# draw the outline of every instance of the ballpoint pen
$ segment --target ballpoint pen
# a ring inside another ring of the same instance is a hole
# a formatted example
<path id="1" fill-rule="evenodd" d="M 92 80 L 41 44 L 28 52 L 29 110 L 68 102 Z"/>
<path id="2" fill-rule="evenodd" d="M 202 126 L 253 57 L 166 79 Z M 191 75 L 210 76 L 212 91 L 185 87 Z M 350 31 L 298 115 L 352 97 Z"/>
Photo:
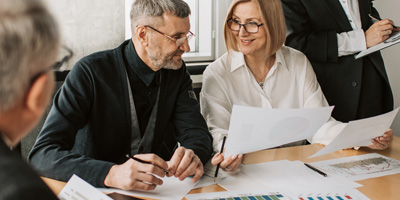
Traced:
<path id="1" fill-rule="evenodd" d="M 156 166 L 158 166 L 150 162 L 142 160 L 133 156 L 129 156 L 127 153 L 126 156 L 127 158 L 131 158 L 136 161 L 144 164 L 151 164 Z M 168 170 L 164 169 L 164 172 L 167 173 L 168 173 Z"/>
<path id="2" fill-rule="evenodd" d="M 382 19 L 376 16 L 374 16 L 370 14 L 369 13 L 369 17 L 374 20 L 378 21 L 382 20 Z M 397 29 L 398 27 L 394 25 L 393 26 L 392 24 L 393 28 Z"/>
<path id="3" fill-rule="evenodd" d="M 220 163 L 218 163 L 215 173 L 214 178 L 214 182 L 215 182 L 217 177 L 220 166 Z M 224 136 L 222 144 L 220 151 L 221 154 L 223 151 L 226 139 L 226 136 Z"/>
<path id="4" fill-rule="evenodd" d="M 327 174 L 310 165 L 306 163 L 304 163 L 304 165 L 313 170 L 321 175 L 325 177 L 327 177 Z"/>

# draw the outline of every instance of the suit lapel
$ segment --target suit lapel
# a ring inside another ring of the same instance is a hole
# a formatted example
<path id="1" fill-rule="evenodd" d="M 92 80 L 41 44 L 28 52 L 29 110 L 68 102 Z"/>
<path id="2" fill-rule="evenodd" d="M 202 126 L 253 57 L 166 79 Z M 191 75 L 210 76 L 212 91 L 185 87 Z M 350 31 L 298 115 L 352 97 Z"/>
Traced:
<path id="1" fill-rule="evenodd" d="M 345 12 L 339 1 L 340 0 L 320 0 L 324 2 L 328 10 L 329 10 L 336 20 L 341 28 L 344 30 L 342 31 L 351 31 L 352 29 L 350 22 L 349 22 Z"/>

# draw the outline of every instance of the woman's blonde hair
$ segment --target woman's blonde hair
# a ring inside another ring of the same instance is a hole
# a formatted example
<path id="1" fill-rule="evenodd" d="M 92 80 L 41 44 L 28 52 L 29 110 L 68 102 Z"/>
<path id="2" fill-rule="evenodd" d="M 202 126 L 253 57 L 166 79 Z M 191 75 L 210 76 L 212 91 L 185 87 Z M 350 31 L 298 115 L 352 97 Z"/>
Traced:
<path id="1" fill-rule="evenodd" d="M 232 18 L 233 11 L 237 5 L 241 3 L 255 1 L 258 5 L 261 18 L 263 25 L 259 27 L 265 29 L 265 35 L 266 39 L 265 54 L 266 56 L 270 56 L 274 54 L 281 48 L 285 41 L 286 33 L 285 21 L 282 6 L 280 0 L 234 0 L 229 8 L 224 27 L 225 44 L 228 52 L 231 50 L 239 51 L 238 44 L 235 38 L 234 33 L 230 30 L 228 26 L 227 21 Z"/>

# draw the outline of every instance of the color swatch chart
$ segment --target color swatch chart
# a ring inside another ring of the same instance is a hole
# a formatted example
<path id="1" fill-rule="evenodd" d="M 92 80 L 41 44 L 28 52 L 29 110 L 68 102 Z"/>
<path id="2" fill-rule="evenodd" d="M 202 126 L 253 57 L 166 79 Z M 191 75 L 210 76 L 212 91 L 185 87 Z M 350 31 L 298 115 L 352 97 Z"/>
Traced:
<path id="1" fill-rule="evenodd" d="M 311 193 L 305 194 L 307 193 L 299 194 L 298 194 L 296 199 L 301 200 L 368 200 L 370 199 L 357 190 L 353 189 L 353 190 L 342 191 L 338 192 L 321 192 Z"/>
<path id="2" fill-rule="evenodd" d="M 347 195 L 345 196 L 325 196 L 309 197 L 299 197 L 299 200 L 353 200 L 353 198 L 351 196 Z"/>
<path id="3" fill-rule="evenodd" d="M 293 200 L 293 198 L 289 198 L 289 197 L 282 193 L 274 192 L 242 192 L 232 191 L 228 191 L 226 192 L 221 192 L 202 194 L 195 194 L 187 195 L 186 198 L 190 200 Z"/>
<path id="4" fill-rule="evenodd" d="M 209 199 L 212 200 L 281 200 L 288 199 L 283 196 L 284 195 L 278 194 L 274 195 L 265 195 L 249 196 L 231 197 L 225 198 Z"/>

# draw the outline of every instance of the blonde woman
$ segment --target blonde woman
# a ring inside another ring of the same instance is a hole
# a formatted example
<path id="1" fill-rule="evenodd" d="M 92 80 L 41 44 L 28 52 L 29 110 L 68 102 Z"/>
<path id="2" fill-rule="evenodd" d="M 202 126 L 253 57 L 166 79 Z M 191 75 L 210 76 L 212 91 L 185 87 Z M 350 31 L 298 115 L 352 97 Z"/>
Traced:
<path id="1" fill-rule="evenodd" d="M 214 152 L 218 152 L 221 147 L 223 137 L 228 134 L 229 122 L 233 105 L 241 105 L 268 108 L 309 108 L 324 107 L 328 105 L 319 85 L 314 72 L 307 58 L 300 52 L 289 47 L 283 46 L 285 39 L 285 22 L 280 0 L 234 0 L 229 10 L 224 27 L 225 41 L 228 53 L 224 55 L 208 66 L 203 75 L 203 86 L 200 98 L 202 113 L 208 124 L 211 133 L 214 139 L 213 144 Z M 290 146 L 307 144 L 309 142 L 327 144 L 337 135 L 344 126 L 344 124 L 331 119 L 308 141 L 298 141 L 284 146 Z M 237 171 L 243 155 L 235 155 L 224 159 L 223 155 L 216 153 L 211 161 L 213 165 L 219 164 L 224 171 Z M 382 136 L 373 140 L 369 148 L 384 149 L 392 139 L 392 131 L 390 130 Z"/>

